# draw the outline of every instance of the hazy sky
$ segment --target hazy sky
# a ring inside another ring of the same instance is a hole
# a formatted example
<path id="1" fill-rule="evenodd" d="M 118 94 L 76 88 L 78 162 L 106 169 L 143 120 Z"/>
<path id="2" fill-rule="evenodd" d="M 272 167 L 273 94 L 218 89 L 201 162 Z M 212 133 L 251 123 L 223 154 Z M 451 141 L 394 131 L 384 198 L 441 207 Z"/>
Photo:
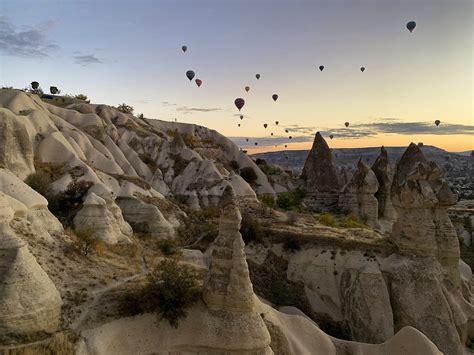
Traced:
<path id="1" fill-rule="evenodd" d="M 117 104 L 126 102 L 147 117 L 203 124 L 245 144 L 241 137 L 253 137 L 249 143 L 258 141 L 260 146 L 292 143 L 289 148 L 309 147 L 313 133 L 319 130 L 335 136 L 329 143 L 334 147 L 389 145 L 406 145 L 412 141 L 435 145 L 453 151 L 474 149 L 473 0 L 417 0 L 235 1 L 227 0 L 151 1 L 45 1 L 1 0 L 0 5 L 0 85 L 23 87 L 35 79 L 45 88 L 56 84 L 65 94 L 85 93 L 96 103 Z M 185 77 L 185 71 L 193 69 L 204 84 L 199 88 Z M 241 122 L 233 102 L 236 97 L 243 97 L 246 101 Z M 411 35 L 404 27 L 409 20 L 417 21 L 417 27 Z M 284 127 L 290 130 L 294 140 L 288 141 Z M 280 96 L 276 103 L 270 98 L 274 92 Z M 181 51 L 181 45 L 189 46 L 185 55 Z M 437 118 L 443 122 L 436 128 L 433 123 Z M 352 123 L 348 130 L 344 126 L 345 121 Z M 318 70 L 319 64 L 325 66 L 323 73 Z M 244 91 L 246 84 L 251 88 L 249 94 Z M 256 73 L 262 74 L 259 82 L 255 78 Z M 362 66 L 366 67 L 364 74 L 358 69 Z"/>

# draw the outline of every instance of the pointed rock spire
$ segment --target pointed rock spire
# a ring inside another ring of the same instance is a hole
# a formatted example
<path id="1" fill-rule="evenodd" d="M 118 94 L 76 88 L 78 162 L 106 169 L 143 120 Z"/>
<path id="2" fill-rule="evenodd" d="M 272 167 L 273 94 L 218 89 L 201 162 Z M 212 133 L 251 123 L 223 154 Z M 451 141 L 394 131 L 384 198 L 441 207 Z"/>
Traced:
<path id="1" fill-rule="evenodd" d="M 393 221 L 394 217 L 394 211 L 391 203 L 390 194 L 390 188 L 392 181 L 392 177 L 387 150 L 382 145 L 380 154 L 372 166 L 372 169 L 374 172 L 379 184 L 379 187 L 375 195 L 378 201 L 378 218 L 385 218 L 390 221 Z"/>
<path id="2" fill-rule="evenodd" d="M 305 180 L 309 192 L 313 194 L 313 201 L 308 203 L 316 208 L 326 207 L 328 208 L 335 207 L 337 204 L 339 188 L 338 176 L 330 148 L 320 133 L 317 132 L 311 149 L 309 153 L 303 169 L 301 177 Z"/>
<path id="3" fill-rule="evenodd" d="M 253 312 L 255 304 L 255 298 L 249 275 L 248 267 L 245 256 L 243 240 L 239 231 L 242 217 L 239 210 L 235 202 L 235 194 L 232 187 L 229 184 L 223 192 L 221 203 L 222 209 L 219 227 L 219 234 L 214 243 L 215 247 L 212 253 L 210 269 L 203 291 L 203 299 L 210 310 L 220 310 L 244 312 Z"/>

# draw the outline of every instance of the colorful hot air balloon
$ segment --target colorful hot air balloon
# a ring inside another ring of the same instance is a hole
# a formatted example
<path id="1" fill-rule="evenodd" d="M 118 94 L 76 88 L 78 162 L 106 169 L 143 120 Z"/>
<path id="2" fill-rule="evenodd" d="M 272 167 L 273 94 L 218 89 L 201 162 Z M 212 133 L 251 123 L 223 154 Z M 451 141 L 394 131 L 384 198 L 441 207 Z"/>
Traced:
<path id="1" fill-rule="evenodd" d="M 365 71 L 365 67 L 361 67 L 360 69 L 362 73 L 363 72 Z"/>
<path id="2" fill-rule="evenodd" d="M 349 126 L 349 122 L 345 122 L 345 127 L 348 127 Z"/>
<path id="3" fill-rule="evenodd" d="M 321 66 L 320 64 L 319 69 L 321 72 L 324 70 L 324 66 L 322 65 Z"/>
<path id="4" fill-rule="evenodd" d="M 275 121 L 275 124 L 278 125 L 279 123 L 279 121 Z"/>
<path id="5" fill-rule="evenodd" d="M 329 136 L 331 140 L 332 139 L 333 139 L 334 136 L 332 134 Z"/>
<path id="6" fill-rule="evenodd" d="M 257 80 L 260 79 L 260 74 L 256 74 L 255 76 Z"/>
<path id="7" fill-rule="evenodd" d="M 194 77 L 195 75 L 194 71 L 190 70 L 189 69 L 186 73 L 187 78 L 191 81 Z"/>
<path id="8" fill-rule="evenodd" d="M 263 128 L 267 128 L 268 124 L 265 123 L 263 126 L 265 127 Z"/>
<path id="9" fill-rule="evenodd" d="M 406 24 L 406 28 L 410 31 L 408 32 L 412 33 L 416 26 L 416 22 L 414 21 L 410 21 Z"/>
<path id="10" fill-rule="evenodd" d="M 272 97 L 272 99 L 276 102 L 278 98 L 278 95 L 277 94 L 273 94 Z"/>
<path id="11" fill-rule="evenodd" d="M 187 46 L 185 45 L 184 44 L 181 48 L 184 54 L 187 50 Z"/>
<path id="12" fill-rule="evenodd" d="M 198 79 L 195 80 L 195 81 L 198 87 L 200 87 L 202 84 L 202 80 Z"/>
<path id="13" fill-rule="evenodd" d="M 236 98 L 234 102 L 235 106 L 238 108 L 239 112 L 241 109 L 245 104 L 245 100 L 242 98 Z"/>
<path id="14" fill-rule="evenodd" d="M 240 115 L 240 116 L 241 121 L 244 117 L 243 115 Z"/>
<path id="15" fill-rule="evenodd" d="M 249 92 L 250 88 L 249 86 L 245 86 L 245 91 L 248 92 Z"/>
<path id="16" fill-rule="evenodd" d="M 440 126 L 438 125 L 442 122 L 439 120 L 435 120 L 435 121 L 436 126 Z"/>

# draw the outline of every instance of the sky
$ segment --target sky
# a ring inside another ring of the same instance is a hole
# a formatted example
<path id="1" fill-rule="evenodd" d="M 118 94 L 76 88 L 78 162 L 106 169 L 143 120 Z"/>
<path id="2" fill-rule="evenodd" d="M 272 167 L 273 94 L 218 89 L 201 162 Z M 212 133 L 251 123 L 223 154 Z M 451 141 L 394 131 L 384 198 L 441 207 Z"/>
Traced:
<path id="1" fill-rule="evenodd" d="M 250 151 L 310 148 L 316 130 L 323 133 L 331 147 L 403 146 L 413 142 L 422 142 L 452 151 L 474 150 L 474 69 L 473 0 L 285 0 L 216 0 L 122 1 L 118 0 L 48 1 L 1 0 L 0 5 L 0 85 L 23 88 L 36 79 L 45 90 L 54 84 L 65 94 L 86 94 L 92 102 L 116 105 L 125 102 L 147 117 L 199 124 L 216 129 Z M 201 88 L 185 77 L 186 70 L 193 70 L 203 82 Z M 233 105 L 236 97 L 244 98 L 246 103 L 241 112 Z M 405 27 L 411 19 L 418 23 L 412 34 Z M 280 96 L 276 102 L 271 99 L 274 92 Z M 186 53 L 181 52 L 181 45 L 189 47 Z M 433 124 L 438 118 L 441 122 L 438 128 Z M 260 80 L 255 79 L 255 73 L 261 74 Z"/>

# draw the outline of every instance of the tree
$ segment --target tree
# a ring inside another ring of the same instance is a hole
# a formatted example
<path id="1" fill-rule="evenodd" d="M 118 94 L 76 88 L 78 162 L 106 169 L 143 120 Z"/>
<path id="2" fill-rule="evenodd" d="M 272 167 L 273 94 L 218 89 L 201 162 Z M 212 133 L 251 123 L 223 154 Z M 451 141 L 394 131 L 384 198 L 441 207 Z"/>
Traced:
<path id="1" fill-rule="evenodd" d="M 60 92 L 60 90 L 55 86 L 50 86 L 50 93 L 54 95 L 59 94 Z"/>
<path id="2" fill-rule="evenodd" d="M 240 175 L 247 183 L 251 184 L 255 182 L 258 178 L 258 177 L 256 173 L 252 167 L 245 167 L 241 169 L 240 170 Z"/>
<path id="3" fill-rule="evenodd" d="M 32 86 L 30 87 L 34 90 L 37 90 L 39 87 L 39 82 L 35 81 L 32 81 L 30 85 Z"/>
<path id="4" fill-rule="evenodd" d="M 134 110 L 135 109 L 131 106 L 124 103 L 123 103 L 117 107 L 117 111 L 118 110 L 121 112 L 128 114 L 132 114 Z"/>

